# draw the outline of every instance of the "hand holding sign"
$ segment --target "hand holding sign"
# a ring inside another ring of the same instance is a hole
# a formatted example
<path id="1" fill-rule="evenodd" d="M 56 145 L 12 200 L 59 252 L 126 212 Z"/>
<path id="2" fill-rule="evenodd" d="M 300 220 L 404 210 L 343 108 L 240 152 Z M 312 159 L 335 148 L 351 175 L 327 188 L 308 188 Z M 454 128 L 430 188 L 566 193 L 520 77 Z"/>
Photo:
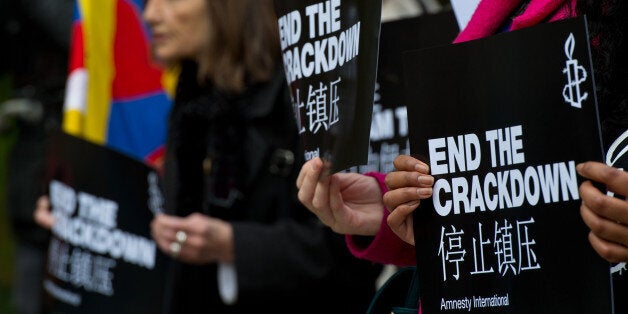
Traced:
<path id="1" fill-rule="evenodd" d="M 428 173 L 427 165 L 409 156 L 401 155 L 395 161 L 395 167 L 399 170 L 386 175 L 386 185 L 391 189 L 383 197 L 378 181 L 367 175 L 352 173 L 338 173 L 319 179 L 321 175 L 322 163 L 320 158 L 312 159 L 304 164 L 297 180 L 297 186 L 299 190 L 299 200 L 325 224 L 338 233 L 345 234 L 372 236 L 377 234 L 381 226 L 384 204 L 391 212 L 387 221 L 394 233 L 410 244 L 414 243 L 412 227 L 412 212 L 418 205 L 421 199 L 431 197 L 433 179 Z"/>
<path id="2" fill-rule="evenodd" d="M 386 179 L 386 184 L 389 190 L 384 196 L 384 203 L 391 212 L 388 217 L 387 222 L 395 234 L 408 243 L 414 245 L 414 237 L 412 212 L 419 206 L 421 199 L 425 199 L 432 196 L 432 187 L 435 179 L 429 173 L 429 167 L 424 163 L 410 156 L 405 155 L 401 155 L 394 159 L 394 164 L 396 171 L 387 174 Z"/>
<path id="3" fill-rule="evenodd" d="M 614 168 L 598 162 L 585 162 L 577 166 L 578 173 L 588 179 L 605 184 L 610 191 L 606 196 L 589 181 L 582 183 L 579 190 L 582 199 L 581 214 L 585 224 L 592 230 L 589 234 L 589 240 L 594 249 L 604 258 L 611 262 L 628 262 L 628 218 L 628 202 L 624 199 L 615 198 L 614 194 L 628 196 L 628 173 L 620 169 Z"/>
<path id="4" fill-rule="evenodd" d="M 54 217 L 51 212 L 50 203 L 48 196 L 43 195 L 38 198 L 36 205 L 35 211 L 33 213 L 33 217 L 36 223 L 43 228 L 50 230 L 54 223 Z"/>
<path id="5" fill-rule="evenodd" d="M 382 194 L 378 182 L 371 177 L 354 173 L 338 173 L 319 179 L 322 173 L 323 163 L 319 157 L 305 163 L 301 170 L 297 182 L 299 200 L 311 211 L 318 216 L 321 221 L 338 233 L 371 236 L 376 234 L 380 227 L 383 215 Z"/>

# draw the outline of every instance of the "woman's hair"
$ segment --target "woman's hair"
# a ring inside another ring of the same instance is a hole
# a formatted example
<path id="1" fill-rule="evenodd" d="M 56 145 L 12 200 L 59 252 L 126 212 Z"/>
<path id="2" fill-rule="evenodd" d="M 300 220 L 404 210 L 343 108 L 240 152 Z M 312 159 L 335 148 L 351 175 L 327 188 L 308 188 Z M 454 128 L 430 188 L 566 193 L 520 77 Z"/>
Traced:
<path id="1" fill-rule="evenodd" d="M 592 47 L 592 54 L 600 114 L 602 119 L 602 128 L 604 133 L 608 134 L 613 138 L 625 130 L 628 125 L 628 61 L 626 57 L 628 53 L 628 3 L 624 0 L 577 0 L 577 10 L 579 15 L 586 15 Z"/>
<path id="2" fill-rule="evenodd" d="M 227 91 L 238 92 L 243 90 L 247 84 L 268 80 L 275 69 L 276 63 L 280 54 L 277 24 L 272 0 L 207 0 L 210 23 L 210 39 L 208 53 L 199 62 L 199 79 L 210 81 L 219 88 Z"/>

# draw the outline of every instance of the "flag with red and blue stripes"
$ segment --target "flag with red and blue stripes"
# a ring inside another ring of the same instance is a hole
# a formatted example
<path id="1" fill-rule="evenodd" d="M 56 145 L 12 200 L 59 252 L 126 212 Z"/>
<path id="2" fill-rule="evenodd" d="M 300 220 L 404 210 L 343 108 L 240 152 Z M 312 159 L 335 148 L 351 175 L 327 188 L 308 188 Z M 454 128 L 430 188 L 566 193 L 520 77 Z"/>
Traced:
<path id="1" fill-rule="evenodd" d="M 76 0 L 72 37 L 69 72 L 64 109 L 63 127 L 65 132 L 111 148 L 141 160 L 151 165 L 159 166 L 162 160 L 167 129 L 167 116 L 171 106 L 176 74 L 172 71 L 167 71 L 152 58 L 150 46 L 150 35 L 141 15 L 144 4 L 142 0 Z"/>

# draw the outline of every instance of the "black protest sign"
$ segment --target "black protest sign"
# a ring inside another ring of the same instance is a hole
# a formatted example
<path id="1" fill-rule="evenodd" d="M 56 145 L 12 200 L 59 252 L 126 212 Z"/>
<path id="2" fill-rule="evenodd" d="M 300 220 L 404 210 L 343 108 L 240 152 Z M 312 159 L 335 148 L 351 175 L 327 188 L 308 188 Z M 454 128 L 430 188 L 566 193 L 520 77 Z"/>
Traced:
<path id="1" fill-rule="evenodd" d="M 369 133 L 374 93 L 381 11 L 381 1 L 339 0 L 318 1 L 312 0 L 275 0 L 284 69 L 290 88 L 294 112 L 304 147 L 305 160 L 320 157 L 328 162 L 332 173 L 354 166 L 366 163 L 368 153 Z"/>
<path id="2" fill-rule="evenodd" d="M 620 296 L 628 295 L 628 270 L 627 263 L 623 262 L 619 263 L 615 263 L 611 265 L 611 273 L 613 277 L 613 291 L 615 296 L 614 300 L 615 310 L 616 313 L 628 313 L 628 299 Z M 610 144 L 606 154 L 605 162 L 609 165 L 621 169 L 628 170 L 628 130 L 625 130 L 618 138 L 609 140 Z M 626 195 L 616 195 L 612 192 L 608 190 L 607 194 L 623 199 L 625 199 Z"/>
<path id="3" fill-rule="evenodd" d="M 55 221 L 49 246 L 46 273 L 43 284 L 46 295 L 45 302 L 49 313 L 157 313 L 161 311 L 165 276 L 164 267 L 167 258 L 160 253 L 150 234 L 150 223 L 155 212 L 161 212 L 162 200 L 156 172 L 140 162 L 108 149 L 59 132 L 50 142 L 47 154 L 47 174 L 49 182 L 49 197 Z"/>
<path id="4" fill-rule="evenodd" d="M 381 27 L 376 87 L 371 126 L 369 152 L 367 164 L 353 167 L 348 171 L 364 173 L 374 171 L 386 173 L 394 170 L 393 162 L 394 158 L 401 154 L 409 154 L 407 112 L 405 103 L 403 99 L 402 70 L 402 51 L 413 50 L 451 43 L 459 32 L 458 26 L 453 11 L 449 10 L 441 13 L 424 15 L 382 23 Z"/>
<path id="5" fill-rule="evenodd" d="M 588 231 L 580 216 L 579 184 L 584 180 L 576 174 L 576 164 L 589 160 L 601 161 L 603 156 L 585 18 L 578 18 L 534 27 L 470 42 L 410 52 L 404 55 L 405 84 L 412 154 L 428 163 L 435 180 L 433 197 L 422 202 L 414 214 L 414 227 L 423 313 L 451 312 L 494 313 L 612 313 L 612 297 L 609 264 L 596 254 L 588 242 Z"/>

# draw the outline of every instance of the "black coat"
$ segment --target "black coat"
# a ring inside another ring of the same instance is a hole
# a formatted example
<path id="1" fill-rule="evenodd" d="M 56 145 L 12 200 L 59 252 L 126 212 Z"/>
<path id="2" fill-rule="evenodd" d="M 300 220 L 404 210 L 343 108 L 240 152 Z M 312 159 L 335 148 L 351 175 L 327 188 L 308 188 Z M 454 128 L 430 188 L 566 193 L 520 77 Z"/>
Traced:
<path id="1" fill-rule="evenodd" d="M 344 243 L 344 238 L 325 227 L 296 198 L 296 177 L 304 160 L 283 72 L 278 68 L 269 82 L 249 86 L 243 94 L 230 95 L 210 86 L 201 87 L 196 82 L 196 66 L 188 64 L 183 67 L 174 108 L 170 117 L 170 126 L 165 165 L 166 210 L 183 217 L 193 212 L 199 212 L 229 221 L 233 225 L 238 291 L 238 302 L 232 306 L 224 305 L 217 293 L 216 265 L 196 266 L 174 263 L 169 289 L 170 313 L 248 313 L 257 312 L 284 313 L 364 313 L 374 293 L 376 279 L 382 267 L 351 256 Z"/>

